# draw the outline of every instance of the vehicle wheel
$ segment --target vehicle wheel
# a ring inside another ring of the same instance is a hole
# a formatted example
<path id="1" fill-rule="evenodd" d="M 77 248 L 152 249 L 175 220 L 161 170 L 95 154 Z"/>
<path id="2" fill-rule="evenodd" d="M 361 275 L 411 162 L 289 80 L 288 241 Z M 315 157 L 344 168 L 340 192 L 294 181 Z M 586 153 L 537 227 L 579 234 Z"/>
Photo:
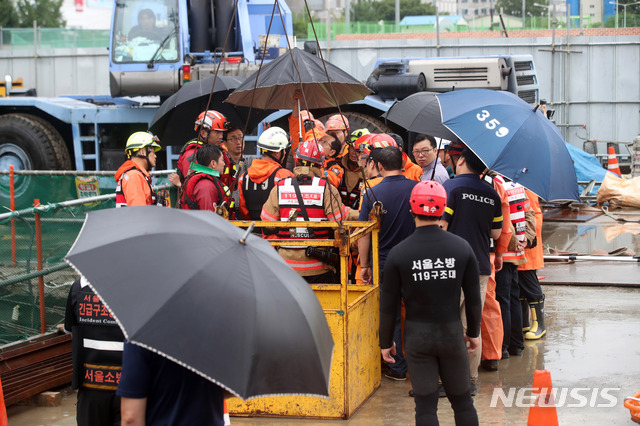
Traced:
<path id="1" fill-rule="evenodd" d="M 41 127 L 41 131 L 46 135 L 49 142 L 55 153 L 57 164 L 57 169 L 62 170 L 69 170 L 73 168 L 70 153 L 62 137 L 52 124 L 45 119 L 37 116 L 24 114 L 15 114 L 32 120 Z"/>
<path id="2" fill-rule="evenodd" d="M 349 121 L 349 126 L 352 131 L 357 129 L 366 128 L 372 133 L 390 133 L 394 131 L 381 120 L 362 113 L 354 112 L 343 112 Z M 333 114 L 329 114 L 318 118 L 324 123 Z"/>
<path id="3" fill-rule="evenodd" d="M 0 115 L 0 169 L 6 170 L 13 164 L 16 170 L 54 170 L 58 168 L 58 162 L 55 151 L 44 128 L 30 116 L 18 114 Z"/>

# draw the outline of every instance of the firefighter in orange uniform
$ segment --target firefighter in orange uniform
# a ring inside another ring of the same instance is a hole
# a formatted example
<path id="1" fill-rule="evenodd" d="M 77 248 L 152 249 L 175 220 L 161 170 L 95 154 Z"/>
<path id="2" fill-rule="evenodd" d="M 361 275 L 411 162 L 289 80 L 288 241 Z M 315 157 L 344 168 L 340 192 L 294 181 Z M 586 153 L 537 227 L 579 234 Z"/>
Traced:
<path id="1" fill-rule="evenodd" d="M 156 152 L 162 148 L 158 143 L 158 138 L 147 132 L 135 132 L 128 139 L 126 144 L 125 151 L 128 159 L 120 167 L 115 174 L 116 186 L 116 207 L 147 205 L 164 205 L 165 201 L 156 195 L 151 186 L 151 179 L 149 172 L 156 164 Z"/>
<path id="2" fill-rule="evenodd" d="M 296 153 L 296 166 L 294 170 L 294 177 L 280 180 L 271 192 L 261 212 L 261 218 L 265 221 L 273 221 L 290 222 L 291 226 L 286 226 L 278 228 L 278 238 L 291 239 L 328 239 L 332 237 L 330 228 L 317 228 L 295 227 L 295 221 L 310 221 L 319 222 L 328 220 L 339 221 L 354 218 L 356 214 L 342 204 L 336 188 L 329 184 L 323 176 L 322 166 L 324 162 L 323 148 L 316 141 L 307 140 L 300 145 Z M 315 258 L 306 256 L 306 246 L 299 247 L 280 247 L 279 252 L 288 264 L 310 283 L 321 283 L 336 282 L 333 267 Z"/>

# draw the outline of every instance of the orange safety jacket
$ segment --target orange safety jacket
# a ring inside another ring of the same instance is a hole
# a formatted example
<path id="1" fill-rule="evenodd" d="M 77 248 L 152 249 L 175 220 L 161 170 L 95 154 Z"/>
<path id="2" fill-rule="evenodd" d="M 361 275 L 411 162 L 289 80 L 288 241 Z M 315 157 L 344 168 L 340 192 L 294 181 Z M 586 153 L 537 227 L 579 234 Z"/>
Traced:
<path id="1" fill-rule="evenodd" d="M 409 179 L 420 182 L 423 172 L 422 168 L 411 161 L 407 154 L 402 152 L 404 162 L 402 174 Z"/>
<path id="2" fill-rule="evenodd" d="M 512 238 L 511 243 L 507 252 L 503 253 L 503 261 L 515 264 L 517 265 L 526 262 L 525 251 L 516 249 L 514 243 L 527 241 L 527 212 L 531 210 L 529 202 L 525 192 L 525 188 L 521 185 L 513 182 L 506 182 L 498 176 L 494 179 L 502 181 L 507 196 L 509 200 L 510 212 L 510 218 L 515 238 Z"/>
<path id="3" fill-rule="evenodd" d="M 117 183 L 115 191 L 116 195 L 115 203 L 117 208 L 126 206 L 149 205 L 157 204 L 157 197 L 151 186 L 151 177 L 147 171 L 141 168 L 133 160 L 127 160 L 117 171 L 115 175 L 115 179 Z"/>
<path id="4" fill-rule="evenodd" d="M 536 224 L 536 235 L 537 243 L 535 247 L 525 249 L 525 254 L 527 262 L 518 266 L 518 270 L 536 270 L 544 268 L 542 236 L 543 214 L 539 204 L 539 197 L 535 194 L 527 189 L 526 193 L 529 199 L 531 207 L 535 214 Z"/>

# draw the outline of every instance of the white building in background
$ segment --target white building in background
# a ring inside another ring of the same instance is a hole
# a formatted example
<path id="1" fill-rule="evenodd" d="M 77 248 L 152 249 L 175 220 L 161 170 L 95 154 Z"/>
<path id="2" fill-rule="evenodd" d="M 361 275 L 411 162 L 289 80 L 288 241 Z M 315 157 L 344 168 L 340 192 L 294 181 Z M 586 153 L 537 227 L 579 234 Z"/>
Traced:
<path id="1" fill-rule="evenodd" d="M 110 28 L 113 5 L 113 1 L 95 0 L 64 0 L 62 7 L 62 15 L 67 24 L 66 28 L 83 29 L 100 29 L 105 30 Z"/>

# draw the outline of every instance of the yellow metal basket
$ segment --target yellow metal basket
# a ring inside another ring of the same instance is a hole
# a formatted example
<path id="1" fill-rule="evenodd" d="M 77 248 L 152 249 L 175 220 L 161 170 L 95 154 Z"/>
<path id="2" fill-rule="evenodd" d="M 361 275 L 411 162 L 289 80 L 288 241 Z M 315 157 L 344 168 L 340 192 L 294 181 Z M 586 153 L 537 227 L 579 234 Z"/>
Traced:
<path id="1" fill-rule="evenodd" d="M 624 406 L 630 410 L 632 420 L 637 423 L 640 423 L 640 390 L 631 397 L 627 397 L 624 402 Z"/>

